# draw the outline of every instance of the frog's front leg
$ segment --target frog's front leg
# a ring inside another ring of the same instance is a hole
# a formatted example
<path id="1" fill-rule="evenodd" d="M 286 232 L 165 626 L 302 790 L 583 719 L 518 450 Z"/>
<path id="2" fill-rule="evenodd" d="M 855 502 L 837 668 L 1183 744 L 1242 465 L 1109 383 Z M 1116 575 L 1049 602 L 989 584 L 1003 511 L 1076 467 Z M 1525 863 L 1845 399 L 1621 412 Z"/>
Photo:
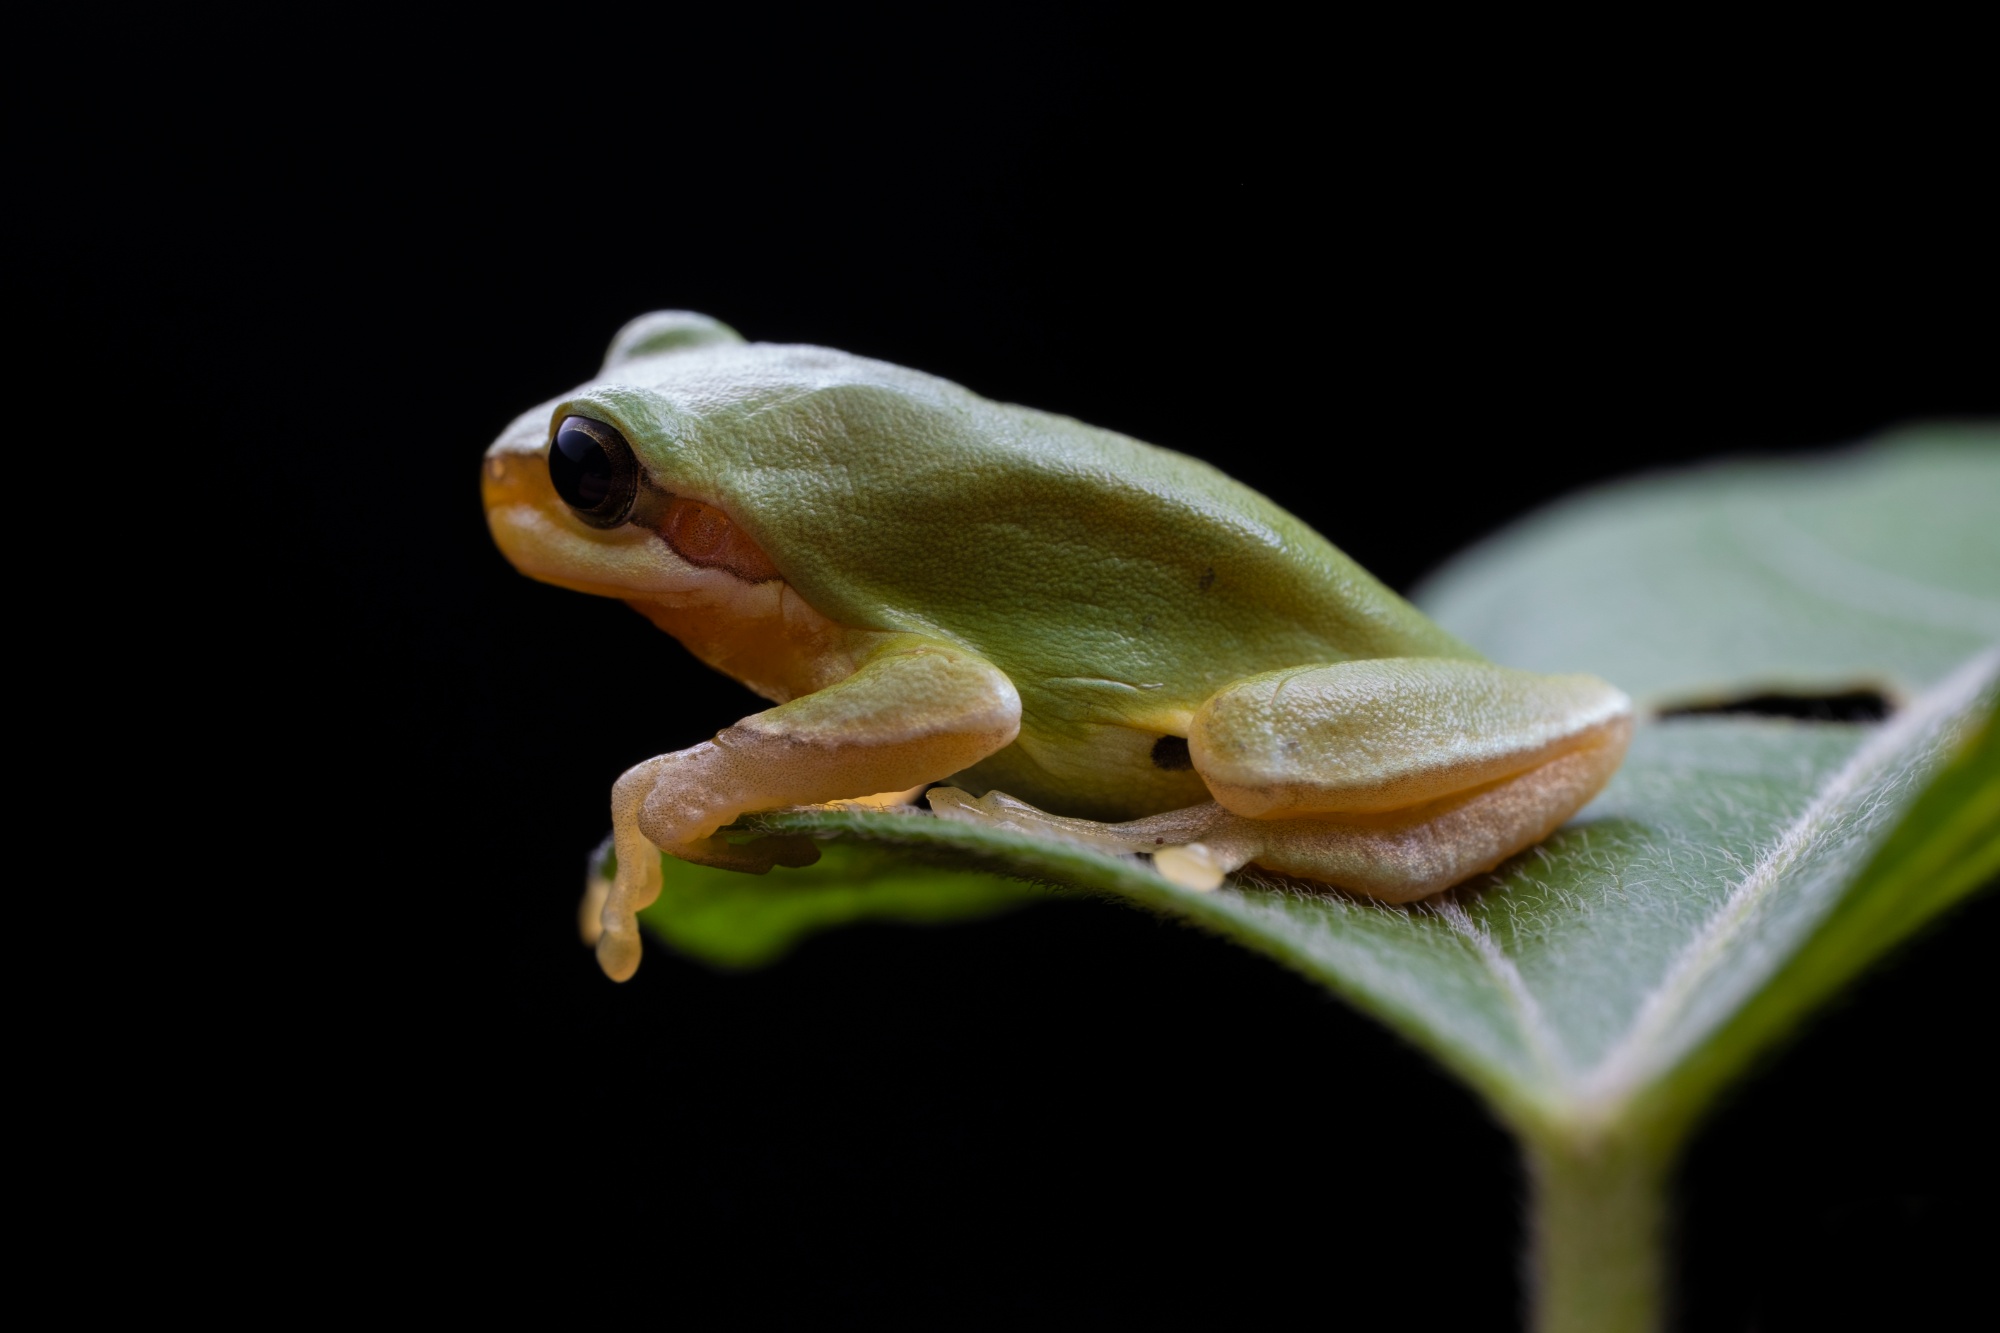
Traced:
<path id="1" fill-rule="evenodd" d="M 837 683 L 741 721 L 707 742 L 641 763 L 620 777 L 613 791 L 613 833 L 618 871 L 604 904 L 597 956 L 607 975 L 622 981 L 636 971 L 641 951 L 636 916 L 661 890 L 659 851 L 697 862 L 757 872 L 790 860 L 786 840 L 772 838 L 738 848 L 715 836 L 718 829 L 746 813 L 910 788 L 962 770 L 1011 743 L 1020 729 L 1020 700 L 1010 680 L 989 661 L 953 645 L 905 635 L 885 639 L 854 673 Z"/>

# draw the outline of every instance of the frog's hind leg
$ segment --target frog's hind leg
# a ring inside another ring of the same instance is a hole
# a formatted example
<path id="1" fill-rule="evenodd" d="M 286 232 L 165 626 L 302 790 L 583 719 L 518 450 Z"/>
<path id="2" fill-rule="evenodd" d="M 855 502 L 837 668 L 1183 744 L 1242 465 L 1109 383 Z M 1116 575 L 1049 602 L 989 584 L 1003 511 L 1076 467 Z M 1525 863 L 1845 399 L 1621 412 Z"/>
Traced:
<path id="1" fill-rule="evenodd" d="M 1605 748 L 1565 753 L 1519 778 L 1497 782 L 1401 812 L 1272 820 L 1223 814 L 1202 838 L 1207 855 L 1227 867 L 1251 863 L 1276 873 L 1324 882 L 1385 901 L 1403 903 L 1427 897 L 1494 868 L 1513 855 L 1548 837 L 1599 791 L 1609 777 Z"/>
<path id="2" fill-rule="evenodd" d="M 1269 870 L 1319 879 L 1395 902 L 1423 897 L 1491 868 L 1554 831 L 1601 789 L 1622 760 L 1632 730 L 1632 704 L 1621 692 L 1591 676 L 1543 676 L 1479 662 L 1399 657 L 1293 669 L 1247 678 L 1214 695 L 1196 714 L 1188 736 L 1191 761 L 1230 818 L 1218 821 L 1202 840 L 1229 860 L 1244 856 Z"/>

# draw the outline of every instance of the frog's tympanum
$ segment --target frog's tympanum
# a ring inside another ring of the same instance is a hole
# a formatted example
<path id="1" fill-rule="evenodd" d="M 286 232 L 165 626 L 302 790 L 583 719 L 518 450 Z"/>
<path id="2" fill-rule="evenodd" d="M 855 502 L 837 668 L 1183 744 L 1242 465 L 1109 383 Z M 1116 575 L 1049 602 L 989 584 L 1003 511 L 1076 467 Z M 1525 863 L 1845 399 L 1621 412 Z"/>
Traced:
<path id="1" fill-rule="evenodd" d="M 751 872 L 815 860 L 811 840 L 772 836 L 732 845 L 717 833 L 743 813 L 922 789 L 934 810 L 1150 854 L 1161 874 L 1200 889 L 1247 865 L 1399 903 L 1432 894 L 1489 869 L 1551 833 L 1605 784 L 1624 754 L 1633 721 L 1629 699 L 1595 677 L 1538 675 L 1493 664 L 1434 624 L 1285 510 L 1203 462 L 1057 415 L 993 402 L 927 374 L 819 347 L 754 344 L 704 316 L 675 312 L 645 316 L 619 332 L 598 378 L 517 418 L 486 453 L 483 488 L 490 529 L 508 560 L 537 580 L 624 600 L 707 662 L 773 703 L 700 744 L 637 764 L 611 790 L 617 876 L 602 904 L 598 959 L 614 979 L 632 975 L 641 954 L 635 915 L 659 893 L 660 852 Z M 609 669 L 633 711 L 653 707 L 628 672 Z"/>

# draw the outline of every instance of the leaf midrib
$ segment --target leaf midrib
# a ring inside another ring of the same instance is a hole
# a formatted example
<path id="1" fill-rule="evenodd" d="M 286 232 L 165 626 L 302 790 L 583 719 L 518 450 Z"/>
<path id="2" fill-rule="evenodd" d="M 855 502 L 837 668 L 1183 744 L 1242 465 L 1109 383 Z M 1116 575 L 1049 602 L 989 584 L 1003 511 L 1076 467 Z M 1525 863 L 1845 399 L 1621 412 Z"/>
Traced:
<path id="1" fill-rule="evenodd" d="M 1668 1037 L 1685 1017 L 1700 984 L 1731 956 L 1733 946 L 1785 881 L 1785 874 L 1829 827 L 1827 817 L 1913 746 L 1914 738 L 1943 728 L 1954 716 L 1961 716 L 2000 667 L 2000 649 L 1974 657 L 1892 719 L 1864 743 L 1787 827 L 1767 852 L 1736 884 L 1662 973 L 1660 983 L 1641 1003 L 1633 1022 L 1591 1069 L 1571 1081 L 1560 1100 L 1567 1103 L 1563 1118 L 1579 1126 L 1617 1123 L 1630 1103 L 1670 1070 Z M 1689 1049 L 1695 1040 L 1683 1032 L 1678 1046 Z M 1773 958 L 1768 965 L 1774 972 L 1785 959 Z M 1830 912 L 1838 896 L 1824 904 Z"/>

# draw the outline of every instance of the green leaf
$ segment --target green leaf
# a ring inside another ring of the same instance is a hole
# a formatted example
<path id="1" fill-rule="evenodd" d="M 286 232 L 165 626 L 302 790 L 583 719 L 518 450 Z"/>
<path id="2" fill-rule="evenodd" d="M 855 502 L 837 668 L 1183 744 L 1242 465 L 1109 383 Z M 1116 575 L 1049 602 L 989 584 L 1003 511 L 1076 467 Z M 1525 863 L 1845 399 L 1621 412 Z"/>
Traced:
<path id="1" fill-rule="evenodd" d="M 1653 705 L 1874 685 L 1899 704 L 1889 721 L 1859 726 L 1728 715 L 1642 719 L 1625 764 L 1604 792 L 1562 831 L 1488 875 L 1413 907 L 1391 907 L 1310 886 L 1244 874 L 1205 894 L 1166 881 L 1146 861 L 978 824 L 906 813 L 814 808 L 746 817 L 739 830 L 834 838 L 821 865 L 757 880 L 668 862 L 668 890 L 644 918 L 668 942 L 719 961 L 755 962 L 812 929 L 861 916 L 954 915 L 1000 905 L 1010 879 L 1094 891 L 1207 928 L 1308 975 L 1400 1031 L 1480 1091 L 1526 1145 L 1536 1187 L 1537 1272 L 1545 1327 L 1647 1328 L 1659 1312 L 1661 1190 L 1674 1149 L 1726 1081 L 1864 967 L 2000 873 L 2000 648 L 2000 431 L 1933 427 L 1823 460 L 1737 463 L 1614 486 L 1571 500 L 1479 546 L 1435 576 L 1422 602 L 1445 625 L 1509 666 L 1598 672 Z"/>
<path id="2" fill-rule="evenodd" d="M 1500 662 L 1536 671 L 1593 671 L 1647 704 L 1693 702 L 1767 692 L 1830 691 L 1870 685 L 1907 698 L 2000 637 L 2000 428 L 1931 426 L 1906 430 L 1877 445 L 1806 462 L 1732 461 L 1674 475 L 1638 478 L 1574 496 L 1464 552 L 1418 590 L 1417 601 L 1435 619 Z"/>
<path id="3" fill-rule="evenodd" d="M 732 966 L 765 962 L 811 932 L 856 919 L 943 920 L 1000 910 L 1033 893 L 1024 881 L 1100 892 L 1207 927 L 1311 976 L 1406 1034 L 1479 1089 L 1521 1131 L 1573 1139 L 1647 1124 L 1649 1134 L 1676 1136 L 1726 1078 L 1849 975 L 1992 875 L 1993 787 L 1970 757 L 1918 803 L 1992 706 L 2000 618 L 2000 525 L 1973 521 L 2000 510 L 2000 433 L 1931 429 L 1821 461 L 1733 464 L 1599 490 L 1496 538 L 1437 576 L 1431 610 L 1478 646 L 1509 664 L 1644 673 L 1655 693 L 1751 691 L 1814 677 L 1802 664 L 1826 653 L 1821 684 L 1874 678 L 1902 690 L 1931 686 L 1876 727 L 1721 716 L 1645 722 L 1611 786 L 1567 828 L 1493 874 L 1408 909 L 1252 875 L 1207 894 L 1171 884 L 1141 859 L 908 812 L 837 808 L 774 812 L 741 820 L 742 833 L 805 833 L 829 840 L 818 866 L 751 877 L 666 860 L 666 889 L 641 919 L 680 950 Z M 1774 550 L 1825 552 L 1846 585 L 1816 584 Z M 1630 645 L 1648 605 L 1668 628 Z M 1524 590 L 1557 589 L 1539 605 Z"/>

